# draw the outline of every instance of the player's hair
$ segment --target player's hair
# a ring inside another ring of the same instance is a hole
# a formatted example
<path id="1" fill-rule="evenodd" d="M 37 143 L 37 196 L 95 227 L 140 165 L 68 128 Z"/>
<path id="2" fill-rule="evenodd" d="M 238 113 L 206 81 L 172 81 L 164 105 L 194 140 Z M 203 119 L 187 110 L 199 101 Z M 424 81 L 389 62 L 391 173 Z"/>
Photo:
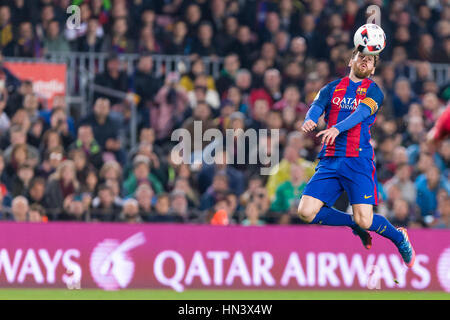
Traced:
<path id="1" fill-rule="evenodd" d="M 352 54 L 351 58 L 353 59 L 356 55 L 359 52 L 357 48 L 354 48 L 352 52 Z M 374 58 L 374 66 L 375 68 L 379 60 L 379 55 L 375 55 Z"/>

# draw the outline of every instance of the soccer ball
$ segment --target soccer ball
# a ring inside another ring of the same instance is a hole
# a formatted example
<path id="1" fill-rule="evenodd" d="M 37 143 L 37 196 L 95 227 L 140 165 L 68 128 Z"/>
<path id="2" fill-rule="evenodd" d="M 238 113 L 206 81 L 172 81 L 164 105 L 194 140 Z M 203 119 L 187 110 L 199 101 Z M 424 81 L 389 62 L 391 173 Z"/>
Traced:
<path id="1" fill-rule="evenodd" d="M 355 32 L 353 40 L 356 49 L 360 52 L 367 55 L 377 55 L 385 48 L 386 42 L 386 37 L 384 32 L 382 28 L 375 24 L 366 24 L 362 26 Z"/>

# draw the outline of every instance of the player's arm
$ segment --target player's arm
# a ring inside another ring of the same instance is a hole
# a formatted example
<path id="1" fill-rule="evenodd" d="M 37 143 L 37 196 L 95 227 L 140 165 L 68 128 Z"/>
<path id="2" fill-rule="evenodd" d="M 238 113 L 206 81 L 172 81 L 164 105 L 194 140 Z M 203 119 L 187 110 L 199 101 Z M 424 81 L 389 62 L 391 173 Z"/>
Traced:
<path id="1" fill-rule="evenodd" d="M 437 142 L 444 139 L 445 138 L 450 134 L 450 104 L 446 109 L 441 115 L 434 126 L 430 131 L 427 136 L 429 142 Z"/>
<path id="2" fill-rule="evenodd" d="M 342 132 L 344 132 L 354 127 L 378 111 L 378 109 L 382 102 L 384 98 L 383 94 L 379 88 L 379 87 L 374 84 L 369 88 L 365 98 L 361 101 L 354 112 L 348 117 L 327 130 L 324 130 L 318 133 L 317 136 L 322 136 L 322 143 L 329 144 L 333 144 L 336 137 Z"/>
<path id="3" fill-rule="evenodd" d="M 316 96 L 311 106 L 306 115 L 304 122 L 302 126 L 302 131 L 306 133 L 311 131 L 315 129 L 318 121 L 320 117 L 323 113 L 326 107 L 330 100 L 330 86 L 326 84 L 326 86 L 322 88 Z"/>

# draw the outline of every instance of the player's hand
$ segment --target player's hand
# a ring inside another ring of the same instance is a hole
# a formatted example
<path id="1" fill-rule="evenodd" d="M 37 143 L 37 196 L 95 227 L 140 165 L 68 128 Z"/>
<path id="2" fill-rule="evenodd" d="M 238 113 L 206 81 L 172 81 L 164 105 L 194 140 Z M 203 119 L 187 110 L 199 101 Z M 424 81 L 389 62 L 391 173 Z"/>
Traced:
<path id="1" fill-rule="evenodd" d="M 302 130 L 305 134 L 306 133 L 313 131 L 317 126 L 317 125 L 314 121 L 310 120 L 309 120 L 305 122 L 304 123 L 302 126 Z"/>
<path id="2" fill-rule="evenodd" d="M 338 129 L 334 127 L 331 127 L 331 128 L 324 130 L 321 131 L 315 136 L 318 137 L 322 135 L 322 143 L 325 143 L 326 145 L 330 145 L 334 143 L 335 139 L 339 134 L 340 133 Z"/>

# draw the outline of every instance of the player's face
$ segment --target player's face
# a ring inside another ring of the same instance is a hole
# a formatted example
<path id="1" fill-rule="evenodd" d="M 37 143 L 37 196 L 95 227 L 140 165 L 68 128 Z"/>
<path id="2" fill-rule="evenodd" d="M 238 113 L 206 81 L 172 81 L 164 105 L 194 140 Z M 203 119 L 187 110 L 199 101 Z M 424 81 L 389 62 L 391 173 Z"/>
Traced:
<path id="1" fill-rule="evenodd" d="M 359 52 L 358 52 L 352 60 L 351 59 L 350 65 L 355 76 L 361 79 L 367 78 L 368 77 L 372 74 L 374 73 L 375 67 L 375 56 L 371 55 L 365 55 Z"/>

